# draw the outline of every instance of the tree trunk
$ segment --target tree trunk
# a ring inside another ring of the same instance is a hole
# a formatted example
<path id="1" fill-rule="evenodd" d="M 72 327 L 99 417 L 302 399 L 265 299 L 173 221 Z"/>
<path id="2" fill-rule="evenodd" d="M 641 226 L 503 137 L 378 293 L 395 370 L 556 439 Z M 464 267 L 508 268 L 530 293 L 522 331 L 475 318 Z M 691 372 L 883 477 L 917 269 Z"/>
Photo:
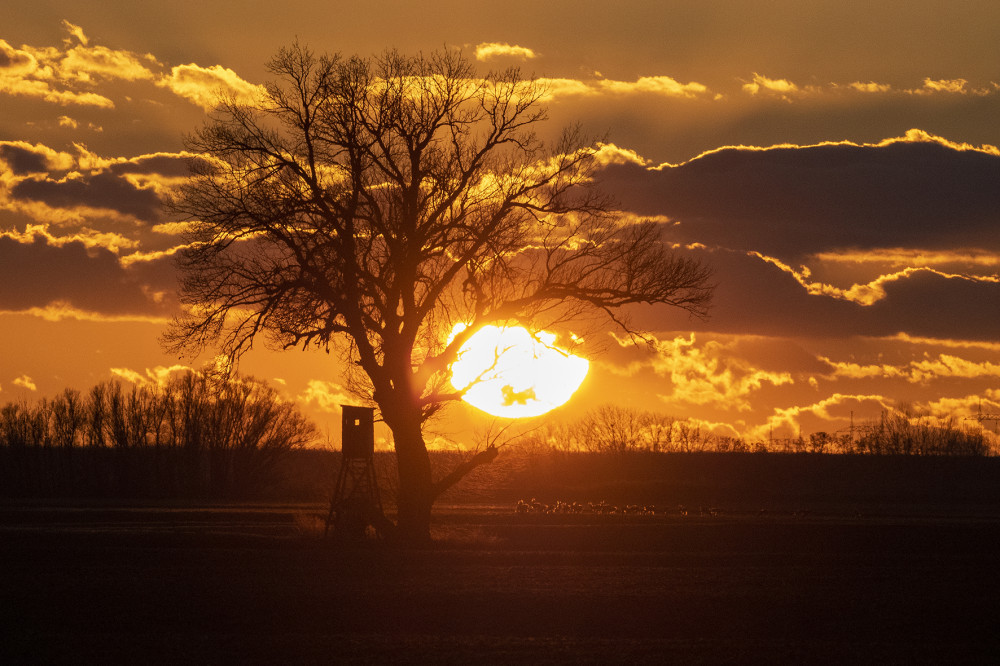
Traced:
<path id="1" fill-rule="evenodd" d="M 432 505 L 440 494 L 455 484 L 478 466 L 492 462 L 497 457 L 498 451 L 494 446 L 490 446 L 471 457 L 437 482 L 433 480 L 430 459 L 422 434 L 422 419 L 418 408 L 411 414 L 405 414 L 398 408 L 388 415 L 383 408 L 383 418 L 392 430 L 397 460 L 399 486 L 398 486 L 396 535 L 401 543 L 413 545 L 422 545 L 430 542 L 430 522 Z"/>
<path id="2" fill-rule="evenodd" d="M 422 544 L 430 541 L 430 521 L 431 509 L 434 499 L 434 492 L 430 461 L 427 449 L 423 439 L 419 419 L 411 420 L 407 419 L 404 423 L 397 424 L 393 431 L 397 460 L 399 481 L 397 534 L 401 541 L 411 544 Z"/>

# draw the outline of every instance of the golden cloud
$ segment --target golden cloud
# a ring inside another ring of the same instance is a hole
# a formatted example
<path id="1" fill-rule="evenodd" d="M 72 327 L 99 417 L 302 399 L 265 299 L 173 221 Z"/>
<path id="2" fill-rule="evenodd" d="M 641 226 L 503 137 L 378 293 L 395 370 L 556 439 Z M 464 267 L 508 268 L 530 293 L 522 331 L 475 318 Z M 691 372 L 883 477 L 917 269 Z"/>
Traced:
<path id="1" fill-rule="evenodd" d="M 35 75 L 41 78 L 51 78 L 52 74 L 51 70 L 42 72 L 38 61 L 29 51 L 15 48 L 5 40 L 0 39 L 0 58 L 4 65 L 0 72 L 0 76 L 20 76 Z"/>
<path id="2" fill-rule="evenodd" d="M 69 153 L 55 150 L 43 144 L 34 144 L 24 141 L 0 141 L 0 148 L 7 146 L 33 154 L 41 160 L 41 166 L 47 171 L 68 171 L 76 167 L 76 161 L 73 155 Z M 0 179 L 14 175 L 0 171 Z M 43 173 L 43 171 L 38 171 L 34 173 Z"/>
<path id="3" fill-rule="evenodd" d="M 597 150 L 594 155 L 596 162 L 602 166 L 630 164 L 636 164 L 642 166 L 647 166 L 650 162 L 634 150 L 620 147 L 612 143 L 600 143 Z"/>
<path id="4" fill-rule="evenodd" d="M 188 177 L 186 159 L 192 157 L 191 153 L 151 153 L 130 157 L 103 157 L 92 152 L 82 145 L 75 142 L 76 154 L 55 151 L 41 144 L 34 145 L 24 142 L 0 142 L 0 156 L 6 149 L 19 160 L 20 172 L 4 168 L 4 161 L 0 158 L 0 208 L 20 213 L 40 222 L 64 225 L 102 222 L 110 219 L 132 225 L 137 220 L 153 223 L 160 218 L 160 203 L 169 197 Z M 168 232 L 169 226 L 156 231 Z"/>
<path id="5" fill-rule="evenodd" d="M 958 151 L 970 151 L 981 152 L 996 156 L 1000 156 L 1000 148 L 990 144 L 983 144 L 979 146 L 963 142 L 955 142 L 916 128 L 907 131 L 904 136 L 891 139 L 886 139 L 876 144 L 878 147 L 889 145 L 898 142 L 907 142 L 914 143 L 918 142 L 935 143 L 944 147 Z"/>
<path id="6" fill-rule="evenodd" d="M 36 317 L 49 322 L 56 322 L 67 320 L 98 322 L 132 322 L 165 325 L 171 321 L 170 317 L 164 317 L 136 314 L 114 315 L 80 309 L 65 301 L 55 301 L 43 307 L 33 307 L 21 310 L 0 310 L 0 315 L 26 315 Z"/>
<path id="7" fill-rule="evenodd" d="M 29 391 L 37 391 L 37 386 L 30 377 L 26 375 L 23 375 L 13 380 L 13 385 L 19 386 L 28 390 Z"/>
<path id="8" fill-rule="evenodd" d="M 718 422 L 695 417 L 688 417 L 682 422 L 688 433 L 692 434 L 693 438 L 703 437 L 706 432 L 714 437 L 725 437 L 739 439 L 743 437 L 743 433 L 736 426 L 742 427 L 746 425 L 741 421 L 733 423 Z M 679 433 L 675 437 L 679 436 L 684 437 Z"/>
<path id="9" fill-rule="evenodd" d="M 140 262 L 152 262 L 172 256 L 181 251 L 191 246 L 189 245 L 179 245 L 166 250 L 154 251 L 137 251 L 120 257 L 120 264 L 126 268 Z"/>
<path id="10" fill-rule="evenodd" d="M 752 152 L 765 152 L 778 149 L 806 149 L 822 147 L 838 146 L 872 148 L 881 148 L 900 143 L 933 143 L 957 151 L 972 151 L 1000 157 L 1000 148 L 991 144 L 976 145 L 963 142 L 956 142 L 914 127 L 907 131 L 903 136 L 887 138 L 875 143 L 844 140 L 840 141 L 824 141 L 811 144 L 779 143 L 764 146 L 740 144 L 727 144 L 703 152 L 687 161 L 679 163 L 665 162 L 650 169 L 661 170 L 680 166 L 717 153 L 733 150 Z"/>
<path id="11" fill-rule="evenodd" d="M 632 82 L 605 79 L 583 80 L 560 78 L 541 78 L 537 80 L 545 90 L 547 99 L 569 96 L 623 95 L 648 94 L 670 97 L 691 99 L 704 97 L 710 93 L 708 87 L 698 82 L 682 83 L 668 76 L 651 76 L 640 78 Z"/>
<path id="12" fill-rule="evenodd" d="M 787 101 L 809 95 L 821 95 L 834 93 L 858 93 L 868 95 L 916 95 L 953 94 L 983 96 L 994 94 L 1000 91 L 1000 85 L 993 82 L 977 87 L 971 87 L 968 80 L 962 78 L 950 79 L 937 79 L 925 78 L 919 87 L 911 88 L 895 88 L 890 84 L 871 81 L 855 81 L 847 84 L 835 83 L 801 86 L 787 79 L 773 79 L 755 72 L 752 79 L 741 86 L 743 92 L 752 96 L 766 95 Z"/>
<path id="13" fill-rule="evenodd" d="M 657 375 L 669 378 L 673 388 L 669 395 L 661 395 L 661 399 L 697 405 L 711 404 L 748 412 L 752 407 L 747 397 L 762 388 L 765 383 L 774 386 L 794 383 L 791 374 L 786 372 L 777 373 L 756 368 L 735 354 L 730 345 L 711 340 L 700 345 L 696 344 L 695 334 L 691 333 L 688 337 L 676 337 L 671 340 L 659 340 L 651 335 L 651 346 L 655 353 L 653 357 L 627 366 L 623 372 L 634 374 L 644 367 L 650 367 Z M 617 343 L 624 348 L 637 346 L 631 338 L 620 338 L 612 334 Z"/>
<path id="14" fill-rule="evenodd" d="M 877 340 L 886 340 L 890 341 L 894 340 L 910 344 L 915 344 L 933 346 L 939 346 L 949 348 L 974 349 L 993 351 L 1000 351 L 1000 342 L 993 342 L 969 340 L 957 340 L 912 336 L 902 332 L 893 336 L 874 338 Z"/>
<path id="15" fill-rule="evenodd" d="M 51 82 L 56 80 L 59 52 L 55 50 L 29 50 L 16 49 L 0 38 L 0 60 L 9 63 L 0 69 L 0 93 L 41 99 L 47 102 L 63 105 L 72 104 L 105 108 L 114 108 L 114 103 L 108 98 L 93 92 L 80 92 L 69 90 L 59 90 L 52 87 Z M 55 65 L 51 62 L 46 62 L 47 58 L 55 61 Z"/>
<path id="16" fill-rule="evenodd" d="M 857 265 L 876 264 L 907 267 L 912 266 L 928 267 L 959 264 L 989 268 L 1000 266 L 1000 255 L 985 253 L 982 249 L 974 248 L 955 250 L 924 250 L 908 248 L 875 248 L 870 250 L 858 251 L 846 250 L 842 251 L 818 253 L 812 256 L 822 263 L 837 263 Z"/>
<path id="17" fill-rule="evenodd" d="M 207 110 L 213 109 L 218 103 L 221 97 L 231 97 L 237 100 L 251 101 L 263 94 L 263 87 L 245 81 L 233 70 L 218 65 L 203 67 L 192 63 L 173 67 L 170 74 L 163 77 L 156 84 L 167 88 L 176 94 L 189 100 Z"/>
<path id="18" fill-rule="evenodd" d="M 834 370 L 832 377 L 843 377 L 853 379 L 886 378 L 902 377 L 906 374 L 900 367 L 884 364 L 870 364 L 864 365 L 852 362 L 845 362 L 833 361 L 826 357 L 820 357 L 821 360 L 831 365 Z"/>
<path id="19" fill-rule="evenodd" d="M 241 79 L 234 71 L 218 65 L 207 67 L 192 64 L 173 67 L 169 74 L 160 74 L 162 66 L 152 54 L 141 54 L 90 44 L 81 27 L 63 20 L 63 28 L 80 43 L 73 45 L 74 39 L 65 39 L 63 48 L 48 47 L 40 48 L 26 46 L 17 49 L 0 39 L 0 61 L 7 64 L 0 69 L 0 93 L 39 98 L 49 102 L 64 105 L 74 104 L 111 108 L 115 106 L 111 99 L 91 90 L 75 90 L 81 85 L 90 86 L 102 80 L 155 81 L 157 85 L 208 109 L 213 107 L 220 93 L 240 99 L 256 96 L 260 88 Z"/>
<path id="20" fill-rule="evenodd" d="M 854 82 L 848 85 L 849 87 L 860 92 L 873 94 L 876 93 L 885 93 L 891 91 L 891 86 L 888 84 L 883 84 L 872 82 Z"/>
<path id="21" fill-rule="evenodd" d="M 476 47 L 475 56 L 477 60 L 482 61 L 498 57 L 513 57 L 523 59 L 531 59 L 536 57 L 536 53 L 530 48 L 504 43 L 494 42 L 489 43 L 481 43 Z"/>
<path id="22" fill-rule="evenodd" d="M 917 406 L 920 412 L 928 414 L 939 421 L 974 416 L 981 407 L 984 412 L 995 412 L 1000 411 L 1000 404 L 989 399 L 984 400 L 979 396 L 970 395 L 963 397 L 948 397 L 923 403 Z"/>
<path id="23" fill-rule="evenodd" d="M 114 50 L 101 46 L 88 47 L 78 46 L 69 50 L 59 62 L 57 74 L 60 79 L 86 83 L 91 83 L 97 77 L 108 79 L 119 79 L 128 81 L 147 80 L 154 78 L 153 72 L 143 65 L 135 55 L 126 51 Z M 150 54 L 145 58 L 154 60 Z"/>
<path id="24" fill-rule="evenodd" d="M 105 249 L 118 255 L 122 250 L 131 250 L 139 247 L 139 242 L 113 232 L 102 232 L 85 228 L 74 233 L 63 236 L 56 236 L 49 232 L 49 225 L 43 224 L 28 224 L 23 232 L 19 232 L 15 229 L 0 233 L 0 237 L 7 237 L 21 243 L 32 243 L 37 236 L 43 238 L 48 245 L 60 247 L 73 243 L 82 243 L 87 249 L 100 248 Z"/>
<path id="25" fill-rule="evenodd" d="M 910 277 L 918 273 L 928 273 L 938 275 L 947 279 L 956 279 L 974 282 L 1000 283 L 1000 276 L 977 276 L 956 274 L 925 267 L 909 267 L 891 274 L 883 275 L 867 283 L 862 284 L 856 283 L 846 290 L 824 282 L 810 281 L 811 271 L 807 266 L 800 266 L 798 271 L 780 260 L 755 251 L 748 251 L 748 255 L 757 257 L 764 261 L 773 265 L 792 276 L 811 295 L 821 295 L 856 303 L 863 306 L 870 306 L 886 297 L 885 285 Z"/>
<path id="26" fill-rule="evenodd" d="M 563 78 L 539 78 L 538 83 L 542 85 L 546 93 L 546 99 L 550 99 L 567 96 L 580 95 L 580 96 L 597 94 L 597 89 L 591 85 L 580 80 Z"/>
<path id="27" fill-rule="evenodd" d="M 801 417 L 808 416 L 825 421 L 834 422 L 838 419 L 843 419 L 846 415 L 836 415 L 832 413 L 833 408 L 841 407 L 847 410 L 853 404 L 856 409 L 867 405 L 871 412 L 879 412 L 890 407 L 890 401 L 883 396 L 875 394 L 846 394 L 836 393 L 829 397 L 809 405 L 775 408 L 772 415 L 767 419 L 765 424 L 749 430 L 747 435 L 750 439 L 765 440 L 778 432 L 797 435 L 802 432 Z"/>
<path id="28" fill-rule="evenodd" d="M 130 225 L 136 223 L 136 217 L 131 214 L 104 207 L 81 204 L 66 207 L 50 205 L 46 202 L 28 200 L 20 201 L 0 199 L 0 208 L 14 211 L 40 221 L 42 225 L 86 225 L 90 223 L 98 223 L 102 221 L 112 221 Z"/>
<path id="29" fill-rule="evenodd" d="M 154 74 L 131 52 L 111 49 L 101 46 L 90 47 L 80 27 L 65 21 L 63 26 L 82 43 L 63 52 L 55 48 L 38 48 L 26 47 L 17 50 L 4 40 L 0 40 L 0 56 L 8 65 L 0 69 L 0 91 L 13 95 L 32 97 L 63 105 L 74 104 L 111 108 L 115 105 L 109 98 L 94 92 L 55 88 L 52 84 L 92 84 L 96 78 L 134 81 L 154 78 Z M 155 58 L 148 54 L 143 58 L 155 64 Z"/>
<path id="30" fill-rule="evenodd" d="M 927 358 L 911 361 L 904 365 L 874 364 L 863 365 L 858 363 L 834 361 L 825 357 L 819 357 L 833 368 L 833 376 L 851 379 L 885 378 L 886 379 L 899 378 L 911 383 L 926 384 L 935 379 L 948 378 L 957 378 L 970 379 L 988 377 L 1000 377 L 1000 364 L 987 361 L 979 362 L 973 361 L 949 354 L 940 354 L 935 358 Z"/>
<path id="31" fill-rule="evenodd" d="M 627 82 L 607 80 L 600 81 L 600 87 L 608 92 L 629 94 L 638 93 L 648 93 L 666 96 L 692 98 L 708 92 L 708 88 L 701 83 L 693 82 L 683 84 L 668 76 L 654 76 L 652 77 L 642 77 L 634 82 Z"/>
<path id="32" fill-rule="evenodd" d="M 314 405 L 320 410 L 326 412 L 339 412 L 341 404 L 353 404 L 357 401 L 345 389 L 335 382 L 319 380 L 309 380 L 304 392 L 297 397 L 298 400 L 307 404 Z"/>
<path id="33" fill-rule="evenodd" d="M 95 171 L 104 170 L 114 167 L 124 167 L 130 164 L 135 164 L 161 159 L 186 159 L 199 157 L 195 154 L 187 151 L 173 152 L 161 152 L 146 153 L 130 157 L 103 157 L 91 151 L 82 143 L 74 142 L 73 145 L 76 152 L 74 168 L 81 171 Z M 149 175 L 155 176 L 161 179 L 165 177 L 152 170 Z M 187 174 L 173 178 L 180 180 L 186 178 Z M 137 175 L 126 171 L 127 176 Z"/>
<path id="34" fill-rule="evenodd" d="M 189 222 L 179 222 L 174 221 L 155 224 L 151 229 L 154 232 L 167 235 L 181 235 L 188 232 L 192 229 L 192 224 Z"/>
<path id="35" fill-rule="evenodd" d="M 141 384 L 145 382 L 145 378 L 139 373 L 133 370 L 126 368 L 111 368 L 110 371 L 112 375 L 124 379 L 129 382 L 135 384 Z"/>
<path id="36" fill-rule="evenodd" d="M 137 385 L 150 385 L 158 387 L 163 387 L 168 383 L 172 375 L 178 373 L 197 372 L 189 366 L 179 364 L 175 364 L 171 366 L 156 366 L 154 369 L 146 368 L 144 374 L 128 368 L 110 368 L 111 374 Z"/>
<path id="37" fill-rule="evenodd" d="M 107 79 L 118 79 L 130 81 L 153 79 L 153 73 L 142 64 L 136 54 L 123 50 L 115 50 L 102 46 L 89 47 L 89 40 L 80 26 L 63 19 L 62 25 L 69 35 L 76 38 L 81 44 L 72 47 L 72 39 L 64 39 L 66 53 L 60 55 L 57 49 L 39 49 L 34 52 L 55 67 L 55 76 L 60 79 L 91 83 L 94 76 Z M 155 65 L 159 64 L 151 54 L 145 54 L 142 58 Z"/>
<path id="38" fill-rule="evenodd" d="M 51 204 L 45 201 L 27 198 L 17 199 L 9 197 L 4 198 L 4 192 L 0 191 L 0 208 L 15 211 L 45 223 L 72 225 L 84 225 L 90 222 L 111 220 L 127 224 L 135 224 L 138 219 L 157 214 L 159 209 L 155 202 L 152 188 L 134 189 L 137 196 L 143 196 L 147 190 L 150 194 L 140 207 L 129 210 L 112 207 L 120 202 L 110 197 L 107 201 L 95 200 L 90 202 L 74 201 L 61 201 Z M 54 180 L 29 179 L 20 182 L 39 183 L 56 186 L 65 185 L 72 187 L 75 192 L 89 194 L 95 192 L 97 188 L 88 188 L 86 178 L 78 172 L 74 172 L 63 178 Z"/>
<path id="39" fill-rule="evenodd" d="M 985 362 L 978 363 L 952 355 L 941 354 L 937 359 L 928 359 L 911 362 L 911 382 L 925 383 L 931 380 L 946 377 L 972 378 L 985 377 L 1000 377 L 1000 364 Z"/>
<path id="40" fill-rule="evenodd" d="M 774 94 L 786 99 L 790 96 L 800 92 L 800 88 L 794 83 L 786 79 L 772 79 L 759 74 L 755 72 L 752 80 L 742 86 L 742 90 L 751 95 L 757 95 L 763 92 Z"/>
<path id="41" fill-rule="evenodd" d="M 83 31 L 82 27 L 79 26 L 72 23 L 67 20 L 63 19 L 62 24 L 63 28 L 72 36 L 77 38 L 82 45 L 86 46 L 89 42 L 89 40 Z M 69 45 L 72 41 L 67 39 L 63 42 Z"/>
<path id="42" fill-rule="evenodd" d="M 926 77 L 923 83 L 923 88 L 913 92 L 924 93 L 934 93 L 939 92 L 963 94 L 967 94 L 966 86 L 968 82 L 966 79 L 950 79 L 933 80 Z"/>

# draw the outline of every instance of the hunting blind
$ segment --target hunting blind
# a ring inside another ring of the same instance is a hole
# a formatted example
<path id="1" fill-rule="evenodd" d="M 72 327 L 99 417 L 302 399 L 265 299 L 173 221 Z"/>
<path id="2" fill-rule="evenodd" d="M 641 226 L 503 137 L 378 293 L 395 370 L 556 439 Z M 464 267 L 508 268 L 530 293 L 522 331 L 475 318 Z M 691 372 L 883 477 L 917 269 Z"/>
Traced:
<path id="1" fill-rule="evenodd" d="M 327 533 L 332 525 L 335 536 L 356 540 L 363 538 L 370 525 L 380 537 L 388 522 L 383 512 L 374 465 L 374 408 L 342 405 L 342 459 L 326 523 Z"/>

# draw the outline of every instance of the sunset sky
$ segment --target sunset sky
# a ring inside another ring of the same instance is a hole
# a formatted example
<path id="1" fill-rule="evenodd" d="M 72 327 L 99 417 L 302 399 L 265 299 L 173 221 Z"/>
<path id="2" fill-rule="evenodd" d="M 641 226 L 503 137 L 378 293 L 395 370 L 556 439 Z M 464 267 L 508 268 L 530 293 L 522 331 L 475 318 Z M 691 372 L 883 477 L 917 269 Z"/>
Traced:
<path id="1" fill-rule="evenodd" d="M 756 439 L 839 430 L 898 405 L 945 420 L 1000 408 L 1000 4 L 983 2 L 805 0 L 466 2 L 36 1 L 0 21 L 0 403 L 53 395 L 67 387 L 83 390 L 112 377 L 148 382 L 177 365 L 197 366 L 206 359 L 179 359 L 164 352 L 157 341 L 177 307 L 174 255 L 181 245 L 177 224 L 160 208 L 161 195 L 186 175 L 182 138 L 203 123 L 217 91 L 247 92 L 267 80 L 266 59 L 297 39 L 321 52 L 372 55 L 392 46 L 407 53 L 461 47 L 483 71 L 513 65 L 548 81 L 550 119 L 542 129 L 553 136 L 572 122 L 604 140 L 600 180 L 625 215 L 663 220 L 672 243 L 711 264 L 718 287 L 710 318 L 702 322 L 666 308 L 637 309 L 632 315 L 659 342 L 651 351 L 611 332 L 596 332 L 590 373 L 575 398 L 549 418 L 566 418 L 609 402 L 691 419 L 720 434 Z M 318 353 L 260 351 L 249 355 L 241 370 L 280 386 L 326 428 L 339 421 L 334 407 L 344 399 L 335 358 Z M 473 408 L 462 407 L 451 417 L 467 425 Z"/>

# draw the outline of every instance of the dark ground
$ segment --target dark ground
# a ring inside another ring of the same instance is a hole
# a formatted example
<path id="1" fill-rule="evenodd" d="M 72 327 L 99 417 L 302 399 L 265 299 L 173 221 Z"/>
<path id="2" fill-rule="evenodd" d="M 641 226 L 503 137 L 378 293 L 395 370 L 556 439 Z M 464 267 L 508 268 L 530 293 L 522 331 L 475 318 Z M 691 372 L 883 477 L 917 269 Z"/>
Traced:
<path id="1" fill-rule="evenodd" d="M 930 510 L 926 507 L 829 507 L 809 513 L 774 508 L 766 512 L 719 509 L 714 515 L 674 510 L 654 516 L 515 515 L 511 507 L 455 507 L 438 512 L 433 548 L 402 551 L 371 542 L 344 549 L 321 539 L 323 505 L 241 506 L 60 506 L 58 502 L 0 504 L 0 664 L 51 663 L 561 663 L 985 663 L 998 653 L 1000 512 L 983 506 Z"/>

